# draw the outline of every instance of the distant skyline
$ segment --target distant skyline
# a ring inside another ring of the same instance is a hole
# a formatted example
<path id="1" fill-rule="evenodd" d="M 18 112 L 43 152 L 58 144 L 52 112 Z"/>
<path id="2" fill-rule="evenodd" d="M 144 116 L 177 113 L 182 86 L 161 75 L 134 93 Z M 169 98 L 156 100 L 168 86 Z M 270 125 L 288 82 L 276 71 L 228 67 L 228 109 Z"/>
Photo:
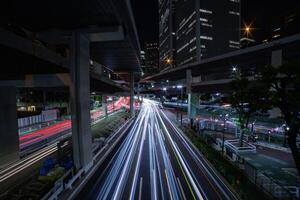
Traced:
<path id="1" fill-rule="evenodd" d="M 292 11 L 300 13 L 300 1 L 298 0 L 272 1 L 268 0 L 242 0 L 242 22 L 251 23 L 255 29 L 254 28 L 253 37 L 258 40 L 262 40 L 265 36 L 269 34 L 270 27 L 271 23 L 276 17 L 281 16 L 287 14 L 287 12 Z M 132 0 L 131 2 L 133 10 L 135 17 L 141 48 L 144 50 L 145 42 L 150 41 L 158 41 L 158 22 L 159 18 L 158 13 L 158 0 Z"/>

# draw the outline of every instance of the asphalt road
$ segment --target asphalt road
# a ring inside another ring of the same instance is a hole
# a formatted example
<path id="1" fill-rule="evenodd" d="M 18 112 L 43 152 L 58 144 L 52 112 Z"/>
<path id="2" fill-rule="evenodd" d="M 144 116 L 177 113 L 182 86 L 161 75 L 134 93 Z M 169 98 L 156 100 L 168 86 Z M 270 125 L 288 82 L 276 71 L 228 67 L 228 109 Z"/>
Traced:
<path id="1" fill-rule="evenodd" d="M 159 108 L 155 102 L 149 100 L 145 100 L 138 116 L 130 131 L 110 161 L 102 172 L 97 180 L 86 194 L 84 198 L 91 199 L 182 199 L 211 199 L 215 200 L 220 199 L 237 199 L 220 177 L 185 136 Z"/>

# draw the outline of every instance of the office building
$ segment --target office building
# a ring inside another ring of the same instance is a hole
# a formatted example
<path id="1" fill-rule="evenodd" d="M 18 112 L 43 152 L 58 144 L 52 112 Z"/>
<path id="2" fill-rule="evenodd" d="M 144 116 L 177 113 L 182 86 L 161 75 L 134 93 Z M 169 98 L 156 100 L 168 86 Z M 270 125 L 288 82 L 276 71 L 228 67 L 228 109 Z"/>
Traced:
<path id="1" fill-rule="evenodd" d="M 142 50 L 140 53 L 140 57 L 141 63 L 142 72 L 145 74 L 146 68 L 146 64 L 145 51 Z"/>
<path id="2" fill-rule="evenodd" d="M 146 47 L 145 54 L 145 69 L 144 73 L 147 75 L 151 75 L 159 72 L 159 54 L 158 43 L 156 42 L 146 42 L 145 49 Z"/>
<path id="3" fill-rule="evenodd" d="M 175 23 L 175 17 L 175 0 L 159 0 L 159 67 L 160 71 L 166 69 L 176 66 L 175 49 L 175 31 L 174 27 Z"/>
<path id="4" fill-rule="evenodd" d="M 178 0 L 176 3 L 176 16 L 175 20 L 176 40 L 176 61 L 178 67 L 189 63 L 198 61 L 236 50 L 240 48 L 240 0 Z"/>

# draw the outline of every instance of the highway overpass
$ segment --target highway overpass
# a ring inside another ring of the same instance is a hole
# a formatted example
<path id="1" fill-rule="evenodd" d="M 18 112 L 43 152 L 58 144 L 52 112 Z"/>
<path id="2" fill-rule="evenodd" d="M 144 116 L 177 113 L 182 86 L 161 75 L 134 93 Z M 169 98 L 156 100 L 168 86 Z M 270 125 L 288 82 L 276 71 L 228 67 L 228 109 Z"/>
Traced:
<path id="1" fill-rule="evenodd" d="M 0 49 L 2 66 L 0 76 L 0 111 L 5 114 L 0 116 L 1 156 L 1 164 L 9 163 L 18 158 L 19 141 L 18 136 L 16 106 L 16 88 L 30 87 L 39 88 L 55 88 L 62 87 L 69 88 L 72 116 L 73 154 L 76 170 L 86 170 L 93 164 L 91 147 L 90 114 L 90 92 L 103 94 L 126 93 L 131 95 L 131 111 L 133 115 L 133 99 L 134 81 L 139 79 L 141 70 L 139 57 L 140 47 L 134 19 L 131 8 L 130 1 L 124 0 L 119 1 L 115 0 L 93 0 L 89 1 L 79 0 L 56 1 L 1 1 Z M 127 85 L 120 85 L 111 79 L 112 75 L 117 78 L 127 80 Z"/>

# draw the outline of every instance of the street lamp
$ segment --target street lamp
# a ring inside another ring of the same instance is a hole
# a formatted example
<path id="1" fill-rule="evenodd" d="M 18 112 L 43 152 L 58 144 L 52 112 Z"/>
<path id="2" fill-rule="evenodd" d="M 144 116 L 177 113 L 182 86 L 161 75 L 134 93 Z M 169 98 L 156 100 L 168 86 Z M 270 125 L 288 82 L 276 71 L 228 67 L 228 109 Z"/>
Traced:
<path id="1" fill-rule="evenodd" d="M 222 155 L 224 155 L 224 146 L 225 138 L 226 124 L 227 119 L 229 115 L 227 114 L 225 115 L 224 116 L 224 122 L 223 126 L 224 124 L 223 128 L 222 141 Z"/>
<path id="2" fill-rule="evenodd" d="M 285 147 L 287 142 L 287 134 L 290 129 L 287 125 L 282 126 L 284 127 L 284 142 L 283 146 Z"/>
<path id="3" fill-rule="evenodd" d="M 251 36 L 251 33 L 253 29 L 252 27 L 252 23 L 248 24 L 244 23 L 244 28 L 242 30 L 245 32 L 243 34 L 247 37 Z"/>
<path id="4" fill-rule="evenodd" d="M 169 58 L 168 57 L 165 61 L 166 64 L 168 65 L 172 65 L 172 60 Z"/>

